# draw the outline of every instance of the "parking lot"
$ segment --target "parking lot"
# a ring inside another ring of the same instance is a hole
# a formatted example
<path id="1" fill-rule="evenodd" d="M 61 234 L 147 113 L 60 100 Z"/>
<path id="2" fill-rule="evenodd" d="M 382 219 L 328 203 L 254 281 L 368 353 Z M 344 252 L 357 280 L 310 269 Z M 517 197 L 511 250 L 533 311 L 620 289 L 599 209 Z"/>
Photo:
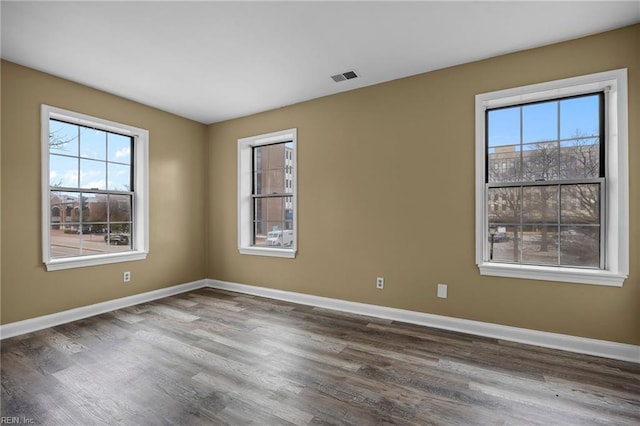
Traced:
<path id="1" fill-rule="evenodd" d="M 518 262 L 521 254 L 523 263 L 543 265 L 557 265 L 559 261 L 558 256 L 558 242 L 557 233 L 550 233 L 546 243 L 546 250 L 542 246 L 542 239 L 540 233 L 524 233 L 520 238 L 516 247 L 512 232 L 508 233 L 507 237 L 494 242 L 493 247 L 493 261 Z M 563 264 L 587 267 L 597 267 L 599 262 L 597 241 L 581 236 L 573 236 L 567 237 L 563 236 L 562 250 L 561 255 Z M 491 242 L 487 241 L 488 247 L 491 248 Z"/>
<path id="2" fill-rule="evenodd" d="M 105 243 L 105 233 L 87 234 L 74 234 L 66 233 L 62 230 L 52 230 L 50 234 L 50 254 L 52 258 L 59 257 L 63 257 L 121 252 L 126 252 L 131 250 L 130 245 L 115 245 Z"/>

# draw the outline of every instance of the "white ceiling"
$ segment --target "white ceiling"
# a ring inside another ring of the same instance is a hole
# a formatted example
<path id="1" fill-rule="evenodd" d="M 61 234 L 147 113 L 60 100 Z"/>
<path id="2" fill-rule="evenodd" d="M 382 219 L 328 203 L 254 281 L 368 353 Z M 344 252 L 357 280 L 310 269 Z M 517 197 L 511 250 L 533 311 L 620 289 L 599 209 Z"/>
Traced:
<path id="1" fill-rule="evenodd" d="M 211 2 L 122 1 L 102 2 L 23 2 L 1 1 L 1 54 L 4 59 L 118 95 L 207 124 L 284 106 L 315 98 L 467 62 L 583 36 L 640 22 L 640 0 L 620 2 L 609 1 L 527 2 L 444 1 L 331 2 Z M 351 70 L 357 71 L 361 78 L 335 83 L 329 76 Z"/>

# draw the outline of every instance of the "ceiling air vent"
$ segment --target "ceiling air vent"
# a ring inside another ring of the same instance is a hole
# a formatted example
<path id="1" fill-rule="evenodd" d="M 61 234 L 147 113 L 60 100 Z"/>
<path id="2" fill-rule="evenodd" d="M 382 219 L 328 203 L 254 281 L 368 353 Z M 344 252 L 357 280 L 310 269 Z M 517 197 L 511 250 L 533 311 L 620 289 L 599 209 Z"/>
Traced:
<path id="1" fill-rule="evenodd" d="M 358 76 L 356 72 L 352 70 L 353 71 L 348 71 L 341 74 L 339 74 L 331 76 L 331 77 L 335 82 L 339 82 L 352 79 L 359 77 Z"/>

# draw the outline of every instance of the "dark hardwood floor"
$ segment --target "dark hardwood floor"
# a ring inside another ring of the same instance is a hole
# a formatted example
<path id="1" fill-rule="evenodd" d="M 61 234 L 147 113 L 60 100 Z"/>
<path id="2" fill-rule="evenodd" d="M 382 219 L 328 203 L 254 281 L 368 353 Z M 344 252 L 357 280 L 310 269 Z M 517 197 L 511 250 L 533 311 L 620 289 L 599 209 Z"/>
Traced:
<path id="1" fill-rule="evenodd" d="M 2 415 L 26 424 L 68 425 L 173 425 L 228 424 L 235 425 L 332 424 L 359 425 L 393 424 L 402 425 L 640 425 L 640 364 L 598 358 L 338 312 L 218 290 L 203 289 L 1 341 Z"/>

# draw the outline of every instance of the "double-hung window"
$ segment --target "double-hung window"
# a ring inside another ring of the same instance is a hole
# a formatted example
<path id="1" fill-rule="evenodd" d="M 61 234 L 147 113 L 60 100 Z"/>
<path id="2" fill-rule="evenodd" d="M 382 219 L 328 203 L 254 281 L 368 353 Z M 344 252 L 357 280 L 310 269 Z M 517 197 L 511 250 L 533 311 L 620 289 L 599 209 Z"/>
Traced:
<path id="1" fill-rule="evenodd" d="M 238 180 L 239 184 L 238 201 L 238 241 L 240 253 L 258 255 L 295 258 L 297 247 L 297 232 L 296 155 L 297 133 L 295 128 L 284 131 L 261 135 L 238 140 Z"/>
<path id="2" fill-rule="evenodd" d="M 48 270 L 63 269 L 142 259 L 146 257 L 148 241 L 147 222 L 147 147 L 148 131 L 44 105 L 42 105 L 43 235 L 43 260 Z"/>
<path id="3" fill-rule="evenodd" d="M 620 70 L 484 94 L 476 96 L 477 157 L 476 162 L 476 207 L 477 225 L 476 258 L 482 274 L 606 285 L 621 285 L 628 272 L 628 239 L 626 109 L 626 71 Z"/>

